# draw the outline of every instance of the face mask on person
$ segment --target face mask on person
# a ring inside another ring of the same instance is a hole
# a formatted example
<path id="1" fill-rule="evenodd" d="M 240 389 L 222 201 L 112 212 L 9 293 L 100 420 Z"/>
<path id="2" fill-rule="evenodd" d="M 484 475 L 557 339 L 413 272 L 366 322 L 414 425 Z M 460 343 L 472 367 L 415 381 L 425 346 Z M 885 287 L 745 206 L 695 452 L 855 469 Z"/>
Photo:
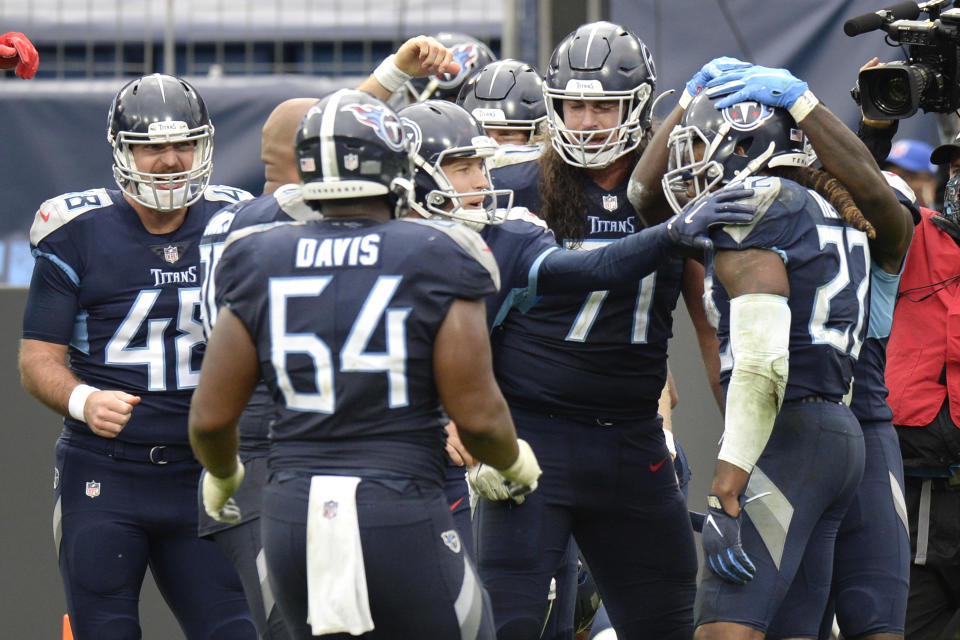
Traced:
<path id="1" fill-rule="evenodd" d="M 944 193 L 944 205 L 943 212 L 936 215 L 931 218 L 931 222 L 954 239 L 960 246 L 960 172 L 957 172 L 954 176 L 949 179 L 946 185 Z"/>
<path id="2" fill-rule="evenodd" d="M 954 222 L 960 224 L 960 172 L 957 172 L 954 176 L 950 178 L 946 184 L 944 195 L 944 208 L 943 215 Z"/>

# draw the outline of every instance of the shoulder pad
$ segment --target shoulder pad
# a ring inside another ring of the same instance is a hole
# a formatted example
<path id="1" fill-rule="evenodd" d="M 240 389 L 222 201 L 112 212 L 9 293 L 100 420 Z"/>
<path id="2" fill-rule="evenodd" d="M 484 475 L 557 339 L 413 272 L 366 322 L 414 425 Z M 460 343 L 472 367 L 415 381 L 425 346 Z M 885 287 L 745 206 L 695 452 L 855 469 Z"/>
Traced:
<path id="1" fill-rule="evenodd" d="M 212 216 L 208 222 L 202 235 L 205 239 L 211 236 L 220 236 L 226 233 L 230 228 L 237 214 L 237 207 L 231 206 L 221 210 Z"/>
<path id="2" fill-rule="evenodd" d="M 224 251 L 233 243 L 249 236 L 266 231 L 281 225 L 291 225 L 304 224 L 297 222 L 284 222 L 271 222 L 248 226 L 230 233 L 227 237 L 224 244 Z"/>
<path id="3" fill-rule="evenodd" d="M 419 218 L 405 217 L 397 220 L 433 227 L 444 233 L 488 271 L 497 289 L 500 289 L 500 278 L 499 269 L 493 254 L 480 235 L 475 231 L 462 224 L 454 222 Z"/>
<path id="4" fill-rule="evenodd" d="M 489 168 L 496 168 L 537 160 L 542 153 L 542 147 L 539 145 L 508 145 L 499 146 L 495 153 L 487 160 Z"/>
<path id="5" fill-rule="evenodd" d="M 773 202 L 778 199 L 785 184 L 796 184 L 794 183 L 784 183 L 780 178 L 771 176 L 751 176 L 742 182 L 736 182 L 728 184 L 725 189 L 731 188 L 735 189 L 742 188 L 752 189 L 755 194 L 743 201 L 756 206 L 756 211 L 753 219 L 750 223 L 724 226 L 723 230 L 739 244 L 746 238 L 766 214 Z"/>
<path id="6" fill-rule="evenodd" d="M 204 192 L 204 199 L 208 201 L 221 202 L 228 202 L 230 203 L 249 200 L 253 198 L 252 194 L 242 189 L 235 187 L 223 185 L 209 185 Z"/>
<path id="7" fill-rule="evenodd" d="M 41 240 L 54 231 L 65 225 L 83 213 L 94 210 L 113 206 L 113 202 L 105 189 L 100 188 L 79 192 L 72 192 L 60 195 L 43 203 L 38 210 L 30 230 L 30 241 L 33 246 L 38 245 Z"/>
<path id="8" fill-rule="evenodd" d="M 323 219 L 321 213 L 309 206 L 302 198 L 300 184 L 296 183 L 292 183 L 280 186 L 273 194 L 281 209 L 285 213 L 291 218 L 298 221 L 315 220 Z"/>
<path id="9" fill-rule="evenodd" d="M 512 207 L 507 212 L 504 220 L 517 220 L 529 223 L 547 229 L 548 227 L 544 220 L 530 211 L 525 207 Z"/>

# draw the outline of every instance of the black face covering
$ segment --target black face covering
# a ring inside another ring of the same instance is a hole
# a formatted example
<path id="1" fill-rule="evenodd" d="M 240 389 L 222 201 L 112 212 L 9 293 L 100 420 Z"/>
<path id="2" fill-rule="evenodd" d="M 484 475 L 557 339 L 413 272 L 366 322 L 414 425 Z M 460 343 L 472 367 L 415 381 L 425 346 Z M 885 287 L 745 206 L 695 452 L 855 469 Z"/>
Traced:
<path id="1" fill-rule="evenodd" d="M 949 235 L 960 245 L 960 171 L 952 177 L 947 182 L 944 195 L 944 212 L 932 217 L 931 221 L 939 228 Z"/>

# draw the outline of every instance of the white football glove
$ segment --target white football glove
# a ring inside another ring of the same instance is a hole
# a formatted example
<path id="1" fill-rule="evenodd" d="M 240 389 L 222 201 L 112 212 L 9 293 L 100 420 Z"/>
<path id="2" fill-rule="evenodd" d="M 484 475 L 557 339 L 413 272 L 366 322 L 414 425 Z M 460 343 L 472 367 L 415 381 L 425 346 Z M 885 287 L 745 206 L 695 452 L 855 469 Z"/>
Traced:
<path id="1" fill-rule="evenodd" d="M 238 455 L 237 460 L 237 469 L 232 475 L 226 478 L 219 478 L 208 472 L 204 473 L 202 483 L 202 497 L 205 511 L 212 518 L 220 522 L 229 523 L 235 523 L 240 520 L 241 514 L 238 506 L 232 497 L 244 478 L 244 466 Z"/>
<path id="2" fill-rule="evenodd" d="M 468 470 L 467 475 L 468 482 L 473 491 L 481 498 L 492 501 L 499 501 L 513 499 L 517 504 L 521 504 L 525 499 L 525 495 L 536 489 L 538 479 L 542 472 L 531 448 L 524 440 L 518 439 L 519 454 L 517 459 L 508 469 L 500 471 L 490 465 L 480 463 Z"/>
<path id="3" fill-rule="evenodd" d="M 467 479 L 471 488 L 477 495 L 486 500 L 497 501 L 510 499 L 510 494 L 507 483 L 499 471 L 490 465 L 479 463 L 469 469 L 467 473 Z"/>

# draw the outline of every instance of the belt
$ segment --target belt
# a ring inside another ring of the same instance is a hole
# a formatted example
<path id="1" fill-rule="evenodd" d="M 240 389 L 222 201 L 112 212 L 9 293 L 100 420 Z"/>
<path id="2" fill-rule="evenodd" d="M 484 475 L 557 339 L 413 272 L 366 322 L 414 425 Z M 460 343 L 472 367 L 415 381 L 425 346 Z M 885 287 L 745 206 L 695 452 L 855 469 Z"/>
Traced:
<path id="1" fill-rule="evenodd" d="M 843 401 L 831 399 L 820 395 L 814 395 L 816 394 L 784 401 L 784 404 L 822 403 L 835 404 L 843 404 Z"/>
<path id="2" fill-rule="evenodd" d="M 88 450 L 106 455 L 114 459 L 148 463 L 156 465 L 162 465 L 194 459 L 193 452 L 189 446 L 183 445 L 146 444 L 125 442 L 115 439 L 103 438 L 92 434 L 88 435 L 72 431 L 65 437 L 69 443 Z"/>

